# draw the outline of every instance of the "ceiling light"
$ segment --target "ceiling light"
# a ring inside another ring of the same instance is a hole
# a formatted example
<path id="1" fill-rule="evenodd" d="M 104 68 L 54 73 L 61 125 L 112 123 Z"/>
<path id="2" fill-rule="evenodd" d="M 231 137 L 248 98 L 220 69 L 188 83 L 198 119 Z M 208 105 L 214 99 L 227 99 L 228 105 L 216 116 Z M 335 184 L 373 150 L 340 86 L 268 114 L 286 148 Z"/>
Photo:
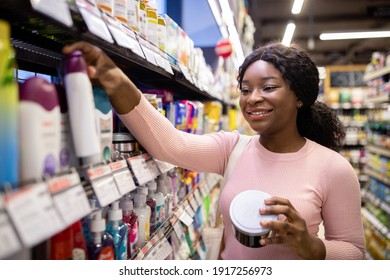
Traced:
<path id="1" fill-rule="evenodd" d="M 378 38 L 383 38 L 390 37 L 390 31 L 363 31 L 359 32 L 344 32 L 328 33 L 324 33 L 320 34 L 319 38 L 322 40 L 334 40 L 353 39 L 357 39 Z"/>
<path id="2" fill-rule="evenodd" d="M 282 42 L 283 45 L 288 46 L 290 45 L 295 29 L 296 25 L 293 23 L 291 22 L 287 24 L 284 36 Z"/>
<path id="3" fill-rule="evenodd" d="M 291 12 L 293 14 L 299 14 L 301 11 L 303 4 L 304 0 L 295 0 L 293 4 L 293 6 Z"/>

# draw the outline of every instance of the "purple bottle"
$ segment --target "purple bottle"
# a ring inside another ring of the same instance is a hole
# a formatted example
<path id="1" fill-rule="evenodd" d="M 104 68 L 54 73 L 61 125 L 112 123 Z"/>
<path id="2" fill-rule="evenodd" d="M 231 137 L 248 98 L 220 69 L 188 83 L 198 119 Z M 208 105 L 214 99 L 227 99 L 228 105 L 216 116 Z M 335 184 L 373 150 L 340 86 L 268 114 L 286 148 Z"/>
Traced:
<path id="1" fill-rule="evenodd" d="M 106 223 L 102 216 L 101 210 L 98 210 L 91 222 L 90 228 L 90 232 L 92 236 L 92 241 L 91 239 L 87 246 L 88 248 L 88 255 L 89 259 L 94 260 L 115 260 L 115 245 L 113 237 L 105 231 L 106 227 Z"/>
<path id="2" fill-rule="evenodd" d="M 138 217 L 134 211 L 133 210 L 133 202 L 128 195 L 127 197 L 121 201 L 120 206 L 122 210 L 124 223 L 128 226 L 128 247 L 127 245 L 128 258 L 129 258 L 133 257 L 138 239 L 138 228 L 139 224 Z"/>
<path id="3" fill-rule="evenodd" d="M 20 133 L 20 180 L 27 180 L 40 177 L 44 174 L 48 174 L 52 175 L 58 171 L 60 147 L 60 127 L 61 117 L 57 91 L 55 85 L 40 77 L 33 77 L 26 80 L 20 87 L 19 121 Z"/>

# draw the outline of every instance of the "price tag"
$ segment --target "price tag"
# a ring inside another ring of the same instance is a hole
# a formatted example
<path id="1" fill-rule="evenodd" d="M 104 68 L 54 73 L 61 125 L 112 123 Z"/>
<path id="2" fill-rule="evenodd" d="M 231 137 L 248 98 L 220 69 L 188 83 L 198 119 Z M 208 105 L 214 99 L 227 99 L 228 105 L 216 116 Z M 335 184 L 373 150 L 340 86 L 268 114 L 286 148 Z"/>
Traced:
<path id="1" fill-rule="evenodd" d="M 114 43 L 114 42 L 113 38 L 112 38 L 108 28 L 104 21 L 98 8 L 92 4 L 86 1 L 77 0 L 76 3 L 89 31 L 95 35 L 106 41 L 110 43 Z"/>
<path id="2" fill-rule="evenodd" d="M 145 54 L 146 60 L 156 66 L 158 66 L 156 61 L 155 58 L 154 52 L 151 51 L 148 46 L 148 42 L 141 38 L 140 39 L 140 44 L 144 54 Z"/>
<path id="3" fill-rule="evenodd" d="M 184 76 L 189 82 L 193 83 L 192 78 L 188 70 L 185 66 L 180 63 L 179 62 L 179 67 Z"/>
<path id="4" fill-rule="evenodd" d="M 97 198 L 101 207 L 105 207 L 106 206 L 114 201 L 118 200 L 121 196 L 115 182 L 109 166 L 105 165 L 99 167 L 93 168 L 88 170 L 87 174 Z"/>
<path id="5" fill-rule="evenodd" d="M 0 251 L 0 259 L 5 259 L 5 258 L 14 254 L 22 249 L 22 245 L 17 237 L 17 235 L 14 229 L 8 216 L 5 211 L 3 203 L 3 196 L 0 195 Z"/>
<path id="6" fill-rule="evenodd" d="M 158 66 L 165 70 L 165 64 L 163 59 L 159 54 L 155 53 L 154 52 L 155 59 L 157 63 Z"/>
<path id="7" fill-rule="evenodd" d="M 137 180 L 138 184 L 139 185 L 143 185 L 148 182 L 152 180 L 153 178 L 150 173 L 145 160 L 142 156 L 137 156 L 126 159 L 129 165 L 130 165 L 133 172 Z"/>
<path id="8" fill-rule="evenodd" d="M 165 260 L 173 250 L 166 237 L 163 237 L 158 243 L 145 258 L 147 260 Z"/>
<path id="9" fill-rule="evenodd" d="M 146 162 L 146 165 L 150 173 L 152 178 L 154 179 L 158 177 L 161 174 L 159 169 L 158 168 L 156 163 L 153 158 L 148 155 L 143 155 L 144 158 Z"/>
<path id="10" fill-rule="evenodd" d="M 185 207 L 183 212 L 182 210 L 182 214 L 179 216 L 179 220 L 183 222 L 186 226 L 190 226 L 193 222 L 193 219 L 186 210 L 186 209 Z"/>
<path id="11" fill-rule="evenodd" d="M 123 31 L 121 23 L 115 18 L 105 13 L 102 14 L 102 15 L 112 36 L 117 44 L 125 48 L 131 49 L 132 47 L 132 43 L 130 39 L 127 34 Z"/>
<path id="12" fill-rule="evenodd" d="M 155 161 L 160 172 L 161 173 L 165 173 L 173 169 L 174 167 L 175 169 L 175 165 L 173 165 L 169 163 L 161 161 L 157 159 L 154 159 L 154 161 Z"/>
<path id="13" fill-rule="evenodd" d="M 128 36 L 131 43 L 131 50 L 136 54 L 144 59 L 146 59 L 139 42 L 138 41 L 136 35 L 133 30 L 132 30 L 127 27 L 122 25 L 122 28 L 123 30 L 127 35 Z"/>
<path id="14" fill-rule="evenodd" d="M 76 172 L 65 175 L 58 177 L 52 178 L 48 180 L 49 191 L 51 192 L 54 203 L 56 208 L 60 214 L 66 226 L 72 225 L 75 221 L 79 220 L 91 212 L 91 208 L 86 194 L 80 182 L 80 178 Z"/>
<path id="15" fill-rule="evenodd" d="M 71 27 L 73 24 L 72 18 L 70 13 L 69 6 L 66 0 L 42 0 L 38 1 L 34 0 L 30 0 L 31 5 L 33 9 L 46 15 L 60 22 L 69 27 Z"/>
<path id="16" fill-rule="evenodd" d="M 65 228 L 65 224 L 61 219 L 56 210 L 46 184 L 42 182 L 33 185 L 27 186 L 11 194 L 5 196 L 5 207 L 25 247 L 31 247 L 48 238 Z"/>
<path id="17" fill-rule="evenodd" d="M 122 196 L 136 189 L 136 187 L 131 173 L 128 167 L 126 160 L 122 160 L 108 164 L 112 172 L 119 191 Z"/>
<path id="18" fill-rule="evenodd" d="M 195 215 L 194 209 L 191 206 L 188 201 L 186 201 L 183 203 L 184 207 L 183 205 L 185 212 L 187 212 L 190 217 L 193 218 Z"/>

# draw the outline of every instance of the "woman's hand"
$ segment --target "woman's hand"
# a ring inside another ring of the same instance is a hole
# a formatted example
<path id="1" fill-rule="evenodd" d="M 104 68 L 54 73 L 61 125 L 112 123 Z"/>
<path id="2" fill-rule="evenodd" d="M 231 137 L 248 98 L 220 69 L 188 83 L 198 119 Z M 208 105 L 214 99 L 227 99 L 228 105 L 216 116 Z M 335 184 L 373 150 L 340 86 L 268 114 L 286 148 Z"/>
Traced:
<path id="1" fill-rule="evenodd" d="M 271 234 L 267 237 L 260 240 L 261 245 L 274 244 L 288 244 L 298 256 L 304 259 L 325 259 L 325 246 L 321 240 L 309 234 L 307 229 L 305 220 L 304 220 L 293 206 L 289 200 L 277 197 L 273 197 L 265 200 L 266 207 L 260 209 L 260 214 L 265 215 L 273 214 L 274 215 L 284 215 L 285 219 L 272 221 L 270 220 L 265 220 L 260 223 L 262 227 L 271 229 Z"/>
<path id="2" fill-rule="evenodd" d="M 93 83 L 97 83 L 103 87 L 109 96 L 112 105 L 117 113 L 124 114 L 132 110 L 139 102 L 141 94 L 137 88 L 116 64 L 99 48 L 86 42 L 80 41 L 66 46 L 62 49 L 64 54 L 69 54 L 76 50 L 80 50 L 83 54 L 83 56 L 87 64 L 87 68 L 88 74 Z"/>

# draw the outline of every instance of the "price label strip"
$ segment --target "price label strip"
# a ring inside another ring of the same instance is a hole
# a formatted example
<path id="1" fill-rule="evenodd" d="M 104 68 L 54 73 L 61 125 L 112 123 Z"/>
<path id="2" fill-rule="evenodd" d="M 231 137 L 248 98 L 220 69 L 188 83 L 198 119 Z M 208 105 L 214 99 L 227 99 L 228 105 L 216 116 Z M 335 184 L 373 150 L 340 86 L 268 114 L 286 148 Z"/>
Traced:
<path id="1" fill-rule="evenodd" d="M 132 49 L 132 42 L 128 35 L 123 31 L 122 24 L 115 18 L 105 13 L 102 14 L 102 15 L 112 36 L 117 44 L 122 47 L 129 49 Z"/>
<path id="2" fill-rule="evenodd" d="M 147 154 L 144 154 L 143 156 L 146 162 L 146 165 L 150 173 L 152 178 L 154 179 L 158 177 L 161 174 L 159 169 L 154 159 Z"/>
<path id="3" fill-rule="evenodd" d="M 9 215 L 25 247 L 31 247 L 59 232 L 66 227 L 55 208 L 53 201 L 49 192 L 47 184 L 42 182 L 25 187 L 11 194 L 5 196 L 5 208 Z"/>
<path id="4" fill-rule="evenodd" d="M 174 167 L 175 169 L 175 165 L 173 165 L 169 163 L 161 161 L 157 159 L 154 159 L 155 163 L 156 163 L 159 170 L 162 174 L 167 172 L 173 169 Z"/>
<path id="5" fill-rule="evenodd" d="M 179 220 L 183 222 L 186 226 L 190 226 L 193 222 L 193 218 L 191 216 L 186 210 L 186 208 L 184 208 L 184 212 L 182 209 L 181 212 L 182 210 L 180 217 L 179 215 Z M 192 212 L 193 214 L 193 211 Z"/>
<path id="6" fill-rule="evenodd" d="M 0 259 L 3 259 L 16 253 L 22 249 L 22 245 L 18 238 L 17 239 L 17 234 L 14 229 L 8 216 L 4 208 L 3 198 L 0 194 L 0 251 Z"/>
<path id="7" fill-rule="evenodd" d="M 119 191 L 122 196 L 136 189 L 136 185 L 135 184 L 131 173 L 127 164 L 126 160 L 119 160 L 121 161 L 114 162 L 109 164 L 109 166 L 113 175 Z"/>
<path id="8" fill-rule="evenodd" d="M 173 250 L 166 237 L 165 237 L 161 239 L 156 246 L 152 248 L 152 249 L 144 259 L 147 260 L 165 260 Z"/>
<path id="9" fill-rule="evenodd" d="M 127 161 L 133 172 L 137 180 L 138 184 L 139 185 L 143 185 L 148 182 L 154 179 L 150 173 L 145 160 L 142 156 L 134 156 L 136 157 L 131 157 L 127 159 Z"/>
<path id="10" fill-rule="evenodd" d="M 110 43 L 115 43 L 106 24 L 103 19 L 99 10 L 95 5 L 89 2 L 82 0 L 77 0 L 76 3 L 89 31 L 93 34 L 106 41 Z"/>
<path id="11" fill-rule="evenodd" d="M 157 62 L 156 61 L 155 56 L 153 52 L 154 51 L 151 51 L 149 47 L 149 43 L 145 40 L 139 37 L 140 43 L 142 49 L 144 54 L 145 54 L 146 60 L 156 66 L 158 66 Z"/>
<path id="12" fill-rule="evenodd" d="M 113 202 L 119 199 L 121 195 L 118 189 L 110 168 L 108 165 L 98 167 L 89 169 L 87 173 L 92 186 L 101 207 L 104 207 Z"/>
<path id="13" fill-rule="evenodd" d="M 122 25 L 122 27 L 123 31 L 127 34 L 131 43 L 131 50 L 136 54 L 141 57 L 141 58 L 146 59 L 140 44 L 137 39 L 136 35 L 134 31 L 127 27 Z"/>
<path id="14" fill-rule="evenodd" d="M 34 0 L 30 0 L 31 5 L 33 9 L 54 19 L 69 27 L 72 27 L 73 23 L 69 8 L 69 6 L 66 0 L 42 0 L 38 1 Z"/>
<path id="15" fill-rule="evenodd" d="M 72 173 L 53 178 L 48 179 L 47 181 L 49 188 L 51 194 L 56 208 L 64 221 L 67 227 L 83 217 L 87 215 L 91 212 L 91 208 L 86 194 L 81 184 L 79 176 L 76 172 L 72 172 Z"/>

